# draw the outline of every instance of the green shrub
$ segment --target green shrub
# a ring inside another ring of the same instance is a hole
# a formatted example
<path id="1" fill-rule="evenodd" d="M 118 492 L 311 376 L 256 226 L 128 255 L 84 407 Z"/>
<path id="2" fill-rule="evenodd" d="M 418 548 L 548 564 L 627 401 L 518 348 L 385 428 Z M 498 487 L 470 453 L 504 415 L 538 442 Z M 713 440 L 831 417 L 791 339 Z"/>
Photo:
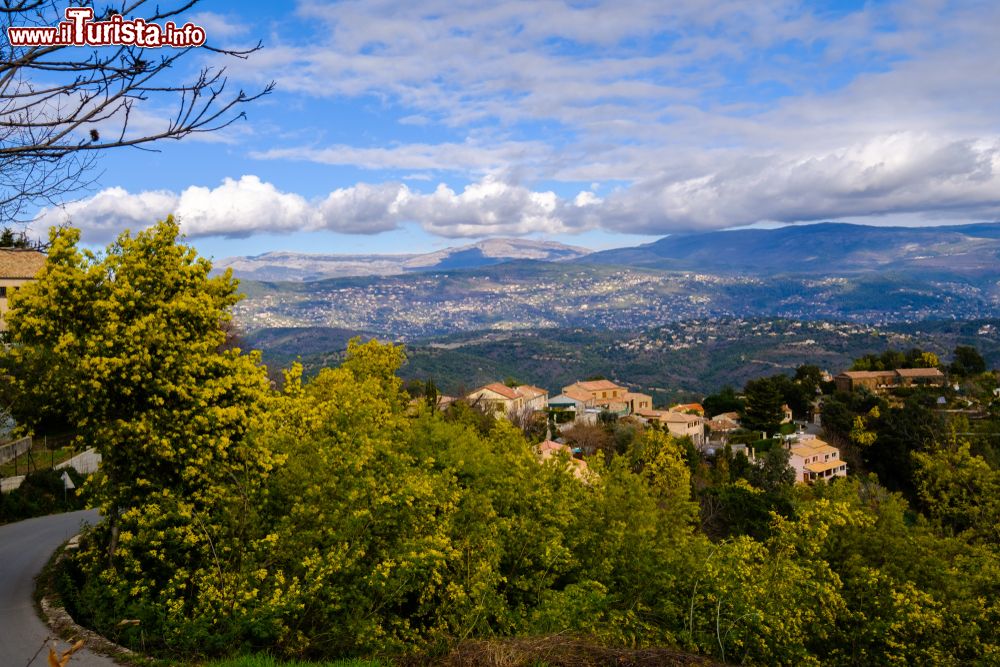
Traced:
<path id="1" fill-rule="evenodd" d="M 45 470 L 32 472 L 27 475 L 19 488 L 7 494 L 0 494 L 0 523 L 14 522 L 33 517 L 82 509 L 85 505 L 83 500 L 77 493 L 85 479 L 73 468 L 66 469 L 76 488 L 65 492 L 62 477 L 64 470 Z"/>

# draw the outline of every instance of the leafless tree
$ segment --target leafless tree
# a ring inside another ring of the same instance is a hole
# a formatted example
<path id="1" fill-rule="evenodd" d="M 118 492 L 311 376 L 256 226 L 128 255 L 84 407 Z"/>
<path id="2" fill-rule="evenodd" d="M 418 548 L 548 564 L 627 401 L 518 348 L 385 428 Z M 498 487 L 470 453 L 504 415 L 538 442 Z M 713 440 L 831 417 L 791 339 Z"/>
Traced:
<path id="1" fill-rule="evenodd" d="M 572 447 L 580 448 L 584 455 L 592 455 L 598 451 L 613 451 L 613 438 L 604 425 L 577 423 L 563 433 L 566 443 Z"/>
<path id="2" fill-rule="evenodd" d="M 149 147 L 153 142 L 220 130 L 245 115 L 242 106 L 272 91 L 273 83 L 255 92 L 227 93 L 225 69 L 206 65 L 185 81 L 174 78 L 179 62 L 198 48 L 241 59 L 262 48 L 260 43 L 245 50 L 225 50 L 206 45 L 201 47 L 144 49 L 136 46 L 85 47 L 52 45 L 15 47 L 7 40 L 7 26 L 55 26 L 63 19 L 65 6 L 52 0 L 0 0 L 0 221 L 26 221 L 35 206 L 51 204 L 92 184 L 91 169 L 99 152 L 116 147 Z M 114 14 L 161 24 L 191 9 L 199 0 L 178 0 L 159 5 L 143 0 L 113 0 L 108 7 L 94 7 L 93 0 L 72 0 L 74 6 L 92 6 L 95 20 L 109 20 Z M 161 109 L 165 105 L 170 111 L 161 128 L 135 132 L 135 118 L 140 108 Z"/>
<path id="3" fill-rule="evenodd" d="M 513 409 L 508 412 L 508 420 L 517 428 L 532 442 L 536 442 L 541 440 L 545 437 L 547 428 L 547 420 L 544 412 L 537 411 L 533 408 L 524 406 L 519 409 Z"/>

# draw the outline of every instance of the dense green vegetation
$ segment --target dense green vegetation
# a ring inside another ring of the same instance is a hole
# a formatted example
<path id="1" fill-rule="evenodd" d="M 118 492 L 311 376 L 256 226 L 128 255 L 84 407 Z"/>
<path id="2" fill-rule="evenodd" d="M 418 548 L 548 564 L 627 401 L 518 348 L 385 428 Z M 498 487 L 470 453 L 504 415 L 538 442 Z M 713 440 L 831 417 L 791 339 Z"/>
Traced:
<path id="1" fill-rule="evenodd" d="M 630 422 L 606 422 L 609 439 L 593 450 L 585 473 L 560 456 L 542 463 L 521 430 L 464 406 L 440 414 L 425 401 L 411 402 L 399 374 L 406 357 L 402 347 L 353 339 L 339 362 L 307 378 L 296 364 L 272 387 L 258 355 L 244 355 L 224 333 L 237 288 L 228 274 L 210 279 L 208 264 L 177 242 L 177 226 L 169 220 L 135 237 L 123 236 L 101 256 L 81 252 L 73 230 L 54 232 L 48 267 L 37 283 L 21 290 L 10 317 L 11 347 L 4 354 L 15 416 L 24 428 L 75 428 L 104 455 L 104 469 L 86 488 L 108 519 L 85 535 L 60 581 L 73 616 L 119 642 L 178 659 L 267 653 L 288 658 L 435 658 L 468 641 L 547 636 L 581 637 L 598 646 L 626 648 L 659 647 L 745 664 L 990 664 L 1000 659 L 1000 474 L 978 429 L 996 428 L 996 403 L 975 428 L 927 406 L 920 390 L 906 397 L 832 396 L 825 415 L 862 457 L 851 478 L 809 487 L 793 485 L 784 449 L 767 447 L 757 465 L 726 449 L 706 461 L 689 442 Z M 816 372 L 804 367 L 795 378 L 767 379 L 745 389 L 744 413 L 772 420 L 774 402 L 793 390 L 815 394 Z M 886 481 L 864 472 L 879 459 L 873 448 L 886 448 L 908 466 Z M 991 401 L 996 377 L 977 374 L 964 381 L 979 401 Z"/>
<path id="2" fill-rule="evenodd" d="M 918 347 L 945 359 L 957 345 L 976 346 L 990 367 L 1000 366 L 1000 322 L 982 320 L 966 322 L 925 322 L 918 325 L 890 325 L 874 328 L 844 323 L 725 319 L 684 322 L 637 332 L 620 332 L 597 329 L 558 329 L 515 333 L 479 332 L 408 343 L 408 359 L 399 374 L 408 381 L 433 379 L 442 392 L 450 395 L 511 376 L 555 391 L 575 381 L 600 374 L 651 394 L 658 405 L 697 400 L 726 386 L 741 387 L 749 380 L 776 373 L 793 374 L 799 366 L 810 365 L 836 374 L 872 350 Z M 261 330 L 247 336 L 247 345 L 263 351 L 267 365 L 281 369 L 299 358 L 310 376 L 324 366 L 340 364 L 347 339 L 358 332 L 317 328 Z"/>

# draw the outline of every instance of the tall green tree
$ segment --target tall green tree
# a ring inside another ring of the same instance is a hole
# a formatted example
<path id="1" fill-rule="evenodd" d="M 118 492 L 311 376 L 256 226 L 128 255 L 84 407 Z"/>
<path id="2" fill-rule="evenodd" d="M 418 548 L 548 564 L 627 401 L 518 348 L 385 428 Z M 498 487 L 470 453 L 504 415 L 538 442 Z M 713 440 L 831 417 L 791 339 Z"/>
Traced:
<path id="1" fill-rule="evenodd" d="M 949 369 L 952 374 L 960 376 L 965 376 L 983 373 L 986 371 L 986 364 L 984 359 L 980 353 L 973 346 L 960 346 L 955 347 L 952 362 Z"/>
<path id="2" fill-rule="evenodd" d="M 770 434 L 777 430 L 783 416 L 782 406 L 784 401 L 780 389 L 771 378 L 761 378 L 747 383 L 744 393 L 746 397 L 746 403 L 742 423 L 746 428 L 756 431 L 763 431 Z"/>
<path id="3" fill-rule="evenodd" d="M 702 401 L 706 416 L 712 417 L 727 412 L 741 412 L 745 406 L 745 401 L 737 396 L 735 390 L 730 386 L 725 386 L 716 393 L 708 396 Z"/>

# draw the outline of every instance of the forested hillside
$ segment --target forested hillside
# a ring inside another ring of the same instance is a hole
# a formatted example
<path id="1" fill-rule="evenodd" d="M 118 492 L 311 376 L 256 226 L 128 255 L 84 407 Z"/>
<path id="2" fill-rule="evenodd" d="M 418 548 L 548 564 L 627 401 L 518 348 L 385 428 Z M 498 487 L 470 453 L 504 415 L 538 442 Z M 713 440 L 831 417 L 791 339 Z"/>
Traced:
<path id="1" fill-rule="evenodd" d="M 901 349 L 920 347 L 944 356 L 958 345 L 976 344 L 991 366 L 1000 366 L 1000 320 L 922 322 L 911 325 L 869 326 L 838 322 L 720 319 L 693 320 L 656 328 L 625 332 L 584 329 L 564 329 L 523 332 L 479 332 L 415 341 L 407 345 L 407 361 L 399 371 L 404 380 L 433 380 L 443 392 L 452 394 L 508 377 L 554 390 L 580 379 L 599 374 L 652 394 L 658 404 L 701 397 L 726 385 L 737 387 L 756 377 L 777 372 L 791 373 L 801 364 L 815 365 L 834 373 L 848 368 L 856 357 L 894 347 Z M 247 346 L 264 351 L 264 362 L 279 368 L 299 359 L 308 375 L 327 365 L 340 363 L 347 340 L 353 335 L 372 336 L 363 332 L 322 328 L 265 329 L 246 336 Z"/>

